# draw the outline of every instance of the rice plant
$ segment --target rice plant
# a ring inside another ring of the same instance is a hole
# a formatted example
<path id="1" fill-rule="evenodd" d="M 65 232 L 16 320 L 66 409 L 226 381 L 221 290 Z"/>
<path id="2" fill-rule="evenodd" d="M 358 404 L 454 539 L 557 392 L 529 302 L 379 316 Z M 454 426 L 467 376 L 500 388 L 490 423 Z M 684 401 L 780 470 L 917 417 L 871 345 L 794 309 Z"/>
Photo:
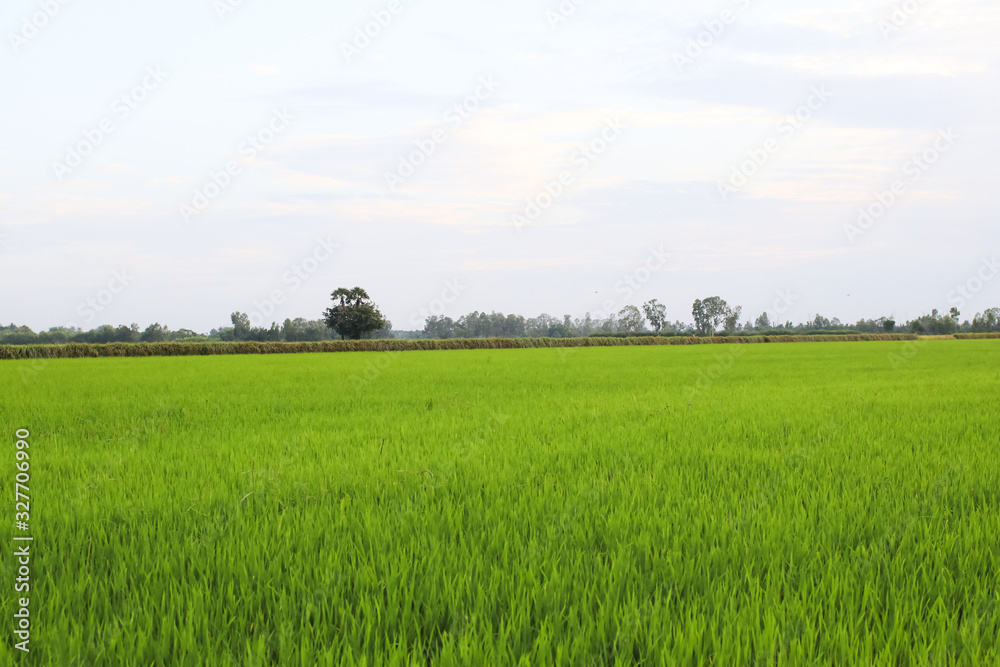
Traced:
<path id="1" fill-rule="evenodd" d="M 675 345 L 240 356 L 54 359 L 37 368 L 32 359 L 0 362 L 0 415 L 12 449 L 4 483 L 13 485 L 13 433 L 30 428 L 33 496 L 32 653 L 27 657 L 3 642 L 0 661 L 44 665 L 806 665 L 1000 665 L 1000 461 L 996 454 L 1000 438 L 1000 347 L 992 340 L 928 341 L 898 364 L 902 342 L 795 345 Z M 3 609 L 13 610 L 16 562 L 5 548 Z"/>

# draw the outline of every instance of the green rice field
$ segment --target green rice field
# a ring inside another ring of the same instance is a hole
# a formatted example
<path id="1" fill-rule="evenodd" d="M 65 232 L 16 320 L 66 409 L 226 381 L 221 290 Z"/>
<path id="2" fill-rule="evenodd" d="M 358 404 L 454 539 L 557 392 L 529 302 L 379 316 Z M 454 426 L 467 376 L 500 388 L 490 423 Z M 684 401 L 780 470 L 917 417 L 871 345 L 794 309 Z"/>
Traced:
<path id="1" fill-rule="evenodd" d="M 10 510 L 3 534 L 3 609 L 10 629 L 18 597 L 30 596 L 31 652 L 15 650 L 11 629 L 0 647 L 0 663 L 61 666 L 138 665 L 999 665 L 1000 650 L 1000 344 L 994 340 L 919 341 L 80 359 L 0 361 L 0 422 L 8 444 L 2 479 Z M 14 490 L 17 429 L 30 430 L 31 561 L 30 594 L 15 593 Z"/>

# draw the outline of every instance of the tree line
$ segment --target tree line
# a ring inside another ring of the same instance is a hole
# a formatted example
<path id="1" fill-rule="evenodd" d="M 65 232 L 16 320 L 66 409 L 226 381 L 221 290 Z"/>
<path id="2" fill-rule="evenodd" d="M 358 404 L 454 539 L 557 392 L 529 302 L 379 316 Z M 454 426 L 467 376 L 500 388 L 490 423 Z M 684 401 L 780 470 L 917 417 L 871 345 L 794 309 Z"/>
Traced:
<path id="1" fill-rule="evenodd" d="M 77 328 L 55 327 L 37 333 L 25 326 L 0 326 L 0 344 L 27 344 L 246 341 L 273 342 L 306 342 L 339 339 L 407 338 L 412 339 L 491 338 L 560 338 L 635 334 L 712 336 L 722 334 L 734 335 L 833 334 L 900 332 L 935 335 L 1000 331 L 1000 308 L 991 308 L 975 314 L 971 320 L 960 321 L 960 311 L 953 307 L 944 315 L 936 309 L 930 314 L 899 324 L 891 316 L 860 320 L 852 324 L 817 314 L 810 322 L 773 322 L 767 312 L 741 323 L 742 307 L 732 306 L 718 296 L 696 299 L 692 305 L 691 321 L 669 320 L 665 306 L 654 299 L 639 306 L 629 305 L 610 315 L 594 318 L 589 314 L 575 319 L 568 315 L 558 318 L 545 313 L 529 319 L 521 315 L 474 311 L 455 319 L 440 314 L 426 318 L 422 331 L 396 331 L 361 287 L 336 289 L 331 295 L 333 302 L 320 319 L 288 318 L 280 325 L 275 321 L 268 327 L 253 327 L 246 312 L 233 312 L 230 317 L 231 326 L 220 327 L 205 334 L 186 329 L 173 330 L 157 322 L 141 330 L 137 324 L 113 326 L 105 325 L 86 331 Z"/>

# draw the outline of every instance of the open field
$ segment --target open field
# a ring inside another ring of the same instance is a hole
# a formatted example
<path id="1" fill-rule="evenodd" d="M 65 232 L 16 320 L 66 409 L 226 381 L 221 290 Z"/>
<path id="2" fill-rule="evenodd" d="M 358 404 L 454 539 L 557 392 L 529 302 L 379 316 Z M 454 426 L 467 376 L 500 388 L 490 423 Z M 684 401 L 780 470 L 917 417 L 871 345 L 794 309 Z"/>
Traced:
<path id="1" fill-rule="evenodd" d="M 619 664 L 771 664 L 1000 665 L 1000 343 L 990 340 L 765 345 L 720 345 L 54 360 L 23 374 L 30 360 L 0 362 L 0 419 L 9 444 L 3 484 L 12 499 L 15 430 L 30 429 L 32 520 L 32 654 L 21 656 L 3 641 L 0 662 L 46 665 Z M 15 601 L 11 534 L 5 532 L 3 606 L 10 620 Z"/>

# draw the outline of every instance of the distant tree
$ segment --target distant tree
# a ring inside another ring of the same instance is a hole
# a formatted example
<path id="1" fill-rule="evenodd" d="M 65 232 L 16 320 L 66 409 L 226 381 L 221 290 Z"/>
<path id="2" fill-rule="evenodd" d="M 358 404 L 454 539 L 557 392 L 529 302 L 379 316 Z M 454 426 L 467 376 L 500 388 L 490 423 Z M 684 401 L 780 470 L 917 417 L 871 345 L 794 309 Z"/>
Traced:
<path id="1" fill-rule="evenodd" d="M 592 317 L 590 312 L 588 311 L 583 318 L 577 318 L 574 322 L 574 328 L 578 335 L 583 336 L 588 336 L 595 331 L 597 324 Z"/>
<path id="2" fill-rule="evenodd" d="M 960 312 L 957 307 L 951 307 L 950 310 L 950 314 L 951 318 L 955 321 L 959 321 L 960 316 Z"/>
<path id="3" fill-rule="evenodd" d="M 302 330 L 297 321 L 286 317 L 282 325 L 282 336 L 284 341 L 289 342 L 297 342 L 303 340 L 302 335 Z"/>
<path id="4" fill-rule="evenodd" d="M 738 328 L 738 321 L 742 312 L 742 306 L 737 306 L 734 308 L 728 308 L 725 317 L 725 331 L 735 332 Z"/>
<path id="5" fill-rule="evenodd" d="M 985 326 L 986 331 L 992 331 L 1000 326 L 1000 308 L 995 307 L 986 310 L 983 315 L 983 323 Z"/>
<path id="6" fill-rule="evenodd" d="M 200 340 L 203 338 L 198 333 L 189 329 L 183 328 L 169 334 L 170 340 L 175 341 L 187 341 Z"/>
<path id="7" fill-rule="evenodd" d="M 761 330 L 766 330 L 771 328 L 771 324 L 767 313 L 763 312 L 755 321 L 754 324 L 755 328 Z"/>
<path id="8" fill-rule="evenodd" d="M 167 328 L 157 323 L 155 323 L 148 326 L 141 334 L 140 339 L 143 342 L 155 343 L 165 341 L 167 337 Z"/>
<path id="9" fill-rule="evenodd" d="M 666 309 L 664 305 L 660 303 L 654 298 L 643 305 L 643 310 L 647 319 L 654 331 L 661 332 L 666 321 Z"/>
<path id="10" fill-rule="evenodd" d="M 811 324 L 811 327 L 817 329 L 825 329 L 831 327 L 831 320 L 822 316 L 818 312 Z"/>
<path id="11" fill-rule="evenodd" d="M 426 319 L 423 332 L 426 337 L 432 339 L 448 339 L 457 337 L 456 324 L 451 318 L 442 316 L 431 316 Z"/>
<path id="12" fill-rule="evenodd" d="M 553 338 L 568 338 L 573 337 L 574 333 L 572 328 L 567 326 L 564 322 L 559 324 L 551 325 L 547 332 L 546 337 Z"/>
<path id="13" fill-rule="evenodd" d="M 338 288 L 331 295 L 335 305 L 325 311 L 325 320 L 328 326 L 340 335 L 342 339 L 349 338 L 357 341 L 365 334 L 386 328 L 389 323 L 373 303 L 365 290 L 359 287 L 349 288 Z"/>
<path id="14" fill-rule="evenodd" d="M 107 325 L 102 325 L 86 333 L 84 337 L 89 339 L 82 342 L 99 343 L 108 343 L 116 341 L 117 331 L 114 327 Z"/>
<path id="15" fill-rule="evenodd" d="M 892 317 L 883 319 L 882 324 L 884 331 L 888 333 L 892 333 L 894 331 L 896 323 Z"/>
<path id="16" fill-rule="evenodd" d="M 46 332 L 40 332 L 38 338 L 38 342 L 54 344 L 62 344 L 68 342 L 72 333 L 72 331 L 64 327 L 52 327 Z"/>
<path id="17" fill-rule="evenodd" d="M 559 320 L 545 312 L 536 317 L 526 320 L 526 335 L 529 337 L 548 337 L 550 328 L 562 324 Z"/>
<path id="18" fill-rule="evenodd" d="M 699 299 L 694 302 L 692 312 L 696 327 L 702 334 L 713 335 L 718 328 L 726 322 L 733 312 L 725 301 L 716 295 L 703 300 Z M 738 320 L 741 308 L 738 308 L 734 322 Z"/>
<path id="19" fill-rule="evenodd" d="M 30 344 L 38 342 L 38 337 L 33 330 L 26 326 L 15 326 L 13 323 L 4 330 L 0 340 L 4 344 L 19 345 Z"/>
<path id="20" fill-rule="evenodd" d="M 619 331 L 624 332 L 638 332 L 643 330 L 645 322 L 645 318 L 638 308 L 629 304 L 623 308 L 618 314 Z"/>
<path id="21" fill-rule="evenodd" d="M 503 337 L 521 337 L 525 336 L 526 328 L 526 321 L 524 317 L 519 315 L 511 314 L 504 319 L 502 329 Z"/>
<path id="22" fill-rule="evenodd" d="M 233 340 L 238 341 L 248 340 L 251 330 L 251 325 L 247 314 L 239 312 L 233 312 L 231 315 L 231 321 L 233 325 Z"/>
<path id="23" fill-rule="evenodd" d="M 701 333 L 708 334 L 712 333 L 711 323 L 707 314 L 704 302 L 700 299 L 696 299 L 693 304 L 692 309 L 692 314 L 696 330 Z"/>

